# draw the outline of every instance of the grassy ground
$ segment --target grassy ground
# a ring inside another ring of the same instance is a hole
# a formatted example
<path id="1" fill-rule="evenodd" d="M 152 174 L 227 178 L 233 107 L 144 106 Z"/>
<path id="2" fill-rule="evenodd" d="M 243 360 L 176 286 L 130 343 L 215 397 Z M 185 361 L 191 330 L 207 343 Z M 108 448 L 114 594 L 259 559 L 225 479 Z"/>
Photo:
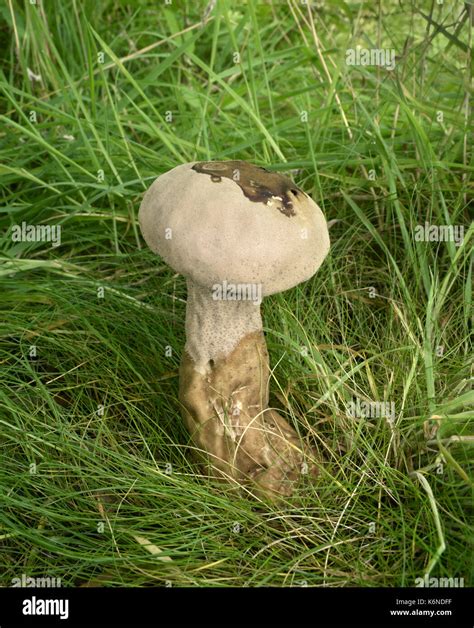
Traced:
<path id="1" fill-rule="evenodd" d="M 417 577 L 452 577 L 472 585 L 472 394 L 469 387 L 472 348 L 469 344 L 472 234 L 468 217 L 470 182 L 470 25 L 461 2 L 324 2 L 311 11 L 302 4 L 219 1 L 204 23 L 205 3 L 96 0 L 27 3 L 10 0 L 0 7 L 1 73 L 1 219 L 0 584 L 9 586 L 14 577 L 60 577 L 63 585 L 198 586 L 413 586 Z M 138 231 L 137 210 L 144 191 L 157 175 L 186 160 L 243 158 L 288 174 L 321 205 L 331 225 L 332 252 L 312 281 L 264 301 L 263 316 L 273 368 L 271 404 L 316 445 L 325 461 L 318 481 L 278 507 L 242 498 L 200 476 L 189 459 L 188 438 L 179 416 L 177 371 L 184 342 L 185 282 L 147 249 Z M 346 50 L 357 47 L 396 49 L 396 68 L 346 65 Z M 12 227 L 22 224 L 61 226 L 61 244 L 12 240 Z M 416 226 L 426 224 L 464 226 L 463 243 L 416 240 Z M 394 416 L 352 416 L 348 409 L 354 400 L 394 404 Z"/>

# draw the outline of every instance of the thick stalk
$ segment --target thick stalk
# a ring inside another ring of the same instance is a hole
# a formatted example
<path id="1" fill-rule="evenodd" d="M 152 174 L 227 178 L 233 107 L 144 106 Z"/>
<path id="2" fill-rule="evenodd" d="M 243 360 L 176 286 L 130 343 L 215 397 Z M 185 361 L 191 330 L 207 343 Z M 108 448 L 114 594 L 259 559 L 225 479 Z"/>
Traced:
<path id="1" fill-rule="evenodd" d="M 316 475 L 315 452 L 304 446 L 294 429 L 275 411 L 268 408 L 269 366 L 268 354 L 262 328 L 259 306 L 249 301 L 214 300 L 210 289 L 201 287 L 188 280 L 188 299 L 186 317 L 186 345 L 180 368 L 180 400 L 183 406 L 183 417 L 196 447 L 204 456 L 208 472 L 215 477 L 222 477 L 242 483 L 248 481 L 254 485 L 254 491 L 271 497 L 290 494 L 300 474 Z"/>

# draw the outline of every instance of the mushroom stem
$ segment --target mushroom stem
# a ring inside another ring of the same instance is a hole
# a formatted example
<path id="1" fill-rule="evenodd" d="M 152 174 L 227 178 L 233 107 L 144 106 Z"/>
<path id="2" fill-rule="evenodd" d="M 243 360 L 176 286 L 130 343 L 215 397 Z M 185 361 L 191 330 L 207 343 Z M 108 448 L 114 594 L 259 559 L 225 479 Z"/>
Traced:
<path id="1" fill-rule="evenodd" d="M 315 453 L 303 446 L 295 430 L 275 411 L 268 408 L 270 370 L 259 305 L 247 300 L 213 300 L 211 291 L 188 280 L 188 300 L 186 316 L 186 345 L 180 368 L 180 400 L 183 406 L 183 417 L 196 447 L 204 457 L 211 476 L 237 480 L 238 484 L 249 481 L 257 495 L 273 498 L 291 493 L 300 474 L 316 475 Z"/>
<path id="2" fill-rule="evenodd" d="M 220 356 L 228 354 L 238 343 L 240 339 L 249 333 L 262 330 L 262 321 L 260 311 L 260 301 L 242 300 L 237 300 L 222 298 L 222 284 L 216 284 L 214 288 L 203 287 L 188 278 L 187 283 L 188 295 L 186 313 L 186 342 L 185 349 L 195 362 L 196 368 L 203 374 L 207 373 L 210 361 L 216 361 Z"/>

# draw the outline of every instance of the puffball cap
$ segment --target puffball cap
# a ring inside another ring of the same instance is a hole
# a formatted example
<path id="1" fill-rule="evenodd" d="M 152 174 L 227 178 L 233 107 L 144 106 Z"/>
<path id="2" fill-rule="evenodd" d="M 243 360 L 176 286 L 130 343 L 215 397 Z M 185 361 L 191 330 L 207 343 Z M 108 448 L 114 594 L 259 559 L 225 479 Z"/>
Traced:
<path id="1" fill-rule="evenodd" d="M 326 220 L 318 205 L 287 177 L 243 161 L 186 162 L 159 176 L 145 194 L 139 210 L 139 222 L 142 233 L 149 247 L 158 254 L 176 271 L 204 287 L 211 287 L 224 281 L 231 284 L 261 284 L 263 296 L 286 290 L 310 278 L 318 269 L 329 251 L 330 243 Z"/>

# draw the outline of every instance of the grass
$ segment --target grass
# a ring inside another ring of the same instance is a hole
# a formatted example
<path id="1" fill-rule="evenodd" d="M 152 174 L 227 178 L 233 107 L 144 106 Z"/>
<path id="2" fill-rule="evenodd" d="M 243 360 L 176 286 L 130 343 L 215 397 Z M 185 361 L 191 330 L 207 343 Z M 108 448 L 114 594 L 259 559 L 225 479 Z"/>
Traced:
<path id="1" fill-rule="evenodd" d="M 0 83 L 1 266 L 0 515 L 0 585 L 9 586 L 14 577 L 60 577 L 64 586 L 411 586 L 422 576 L 459 578 L 472 587 L 472 431 L 471 348 L 472 227 L 467 216 L 471 192 L 470 120 L 471 26 L 461 2 L 333 2 L 313 11 L 299 3 L 219 2 L 203 22 L 206 4 L 69 0 L 58 3 L 6 3 L 0 8 L 2 49 Z M 263 317 L 273 370 L 271 403 L 318 448 L 325 461 L 318 481 L 278 506 L 247 499 L 201 476 L 192 462 L 177 399 L 179 358 L 184 344 L 185 282 L 146 248 L 138 229 L 137 212 L 143 193 L 157 175 L 183 162 L 206 159 L 245 159 L 287 173 L 319 203 L 330 223 L 331 253 L 313 280 L 264 301 Z M 396 68 L 345 65 L 345 51 L 356 46 L 396 49 Z M 61 243 L 12 241 L 12 226 L 22 224 L 61 226 Z M 415 240 L 416 226 L 426 224 L 464 226 L 463 243 Z M 355 400 L 394 404 L 394 416 L 351 417 L 347 407 Z"/>

